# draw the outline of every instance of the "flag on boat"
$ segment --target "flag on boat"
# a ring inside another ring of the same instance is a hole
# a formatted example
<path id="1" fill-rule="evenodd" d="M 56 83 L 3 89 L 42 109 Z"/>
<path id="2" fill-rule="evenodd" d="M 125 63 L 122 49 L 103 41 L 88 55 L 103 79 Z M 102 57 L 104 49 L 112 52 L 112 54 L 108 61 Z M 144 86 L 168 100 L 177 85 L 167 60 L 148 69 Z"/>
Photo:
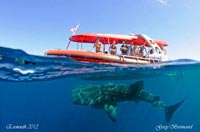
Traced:
<path id="1" fill-rule="evenodd" d="M 70 30 L 72 33 L 74 35 L 78 29 L 80 25 L 81 24 L 76 24 L 78 25 L 74 25 L 76 26 L 70 29 L 72 30 Z"/>

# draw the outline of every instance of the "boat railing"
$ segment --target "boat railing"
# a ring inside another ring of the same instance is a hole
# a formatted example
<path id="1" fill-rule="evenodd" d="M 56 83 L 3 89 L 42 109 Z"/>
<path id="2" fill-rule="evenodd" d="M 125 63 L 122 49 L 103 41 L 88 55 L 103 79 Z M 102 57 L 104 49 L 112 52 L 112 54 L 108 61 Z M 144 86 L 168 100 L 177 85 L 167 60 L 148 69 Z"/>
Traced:
<path id="1" fill-rule="evenodd" d="M 125 57 L 123 58 L 134 59 L 138 61 L 139 60 L 150 61 L 148 62 L 153 61 L 159 61 L 162 59 L 160 58 L 144 57 L 134 56 L 124 55 L 116 55 L 121 57 L 121 56 Z"/>

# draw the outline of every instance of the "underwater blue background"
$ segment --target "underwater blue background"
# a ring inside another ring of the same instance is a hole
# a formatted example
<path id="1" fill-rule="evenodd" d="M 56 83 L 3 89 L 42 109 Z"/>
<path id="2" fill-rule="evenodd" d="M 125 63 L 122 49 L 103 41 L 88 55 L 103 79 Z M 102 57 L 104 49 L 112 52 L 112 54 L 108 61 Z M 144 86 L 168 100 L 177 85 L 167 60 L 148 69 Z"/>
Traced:
<path id="1" fill-rule="evenodd" d="M 199 77 L 200 73 L 200 63 L 192 60 L 177 60 L 166 63 L 162 63 L 158 65 L 124 67 L 82 63 L 64 58 L 51 58 L 27 55 L 24 51 L 0 47 L 0 53 L 2 60 L 0 60 L 0 128 L 0 132 L 9 131 L 26 131 L 49 132 L 80 132 L 84 131 L 89 132 L 105 132 L 109 131 L 122 132 L 152 132 L 156 131 L 155 127 L 160 124 L 165 125 L 177 124 L 180 125 L 193 125 L 192 129 L 188 130 L 182 130 L 168 129 L 167 131 L 183 131 L 200 132 L 200 81 Z M 76 105 L 71 102 L 71 91 L 78 86 L 89 85 L 87 84 L 100 85 L 109 83 L 120 84 L 130 84 L 139 80 L 145 80 L 144 88 L 154 94 L 159 96 L 166 104 L 171 105 L 176 103 L 186 97 L 184 104 L 176 111 L 170 123 L 166 123 L 163 111 L 150 104 L 143 102 L 136 103 L 134 102 L 123 102 L 118 105 L 117 114 L 117 124 L 111 121 L 103 110 L 92 108 L 92 107 Z M 36 130 L 10 130 L 5 128 L 9 124 L 17 125 L 30 124 L 39 124 L 39 128 Z M 16 58 L 25 59 L 28 63 L 23 65 L 20 61 L 16 61 Z M 26 73 L 22 74 L 19 69 L 25 71 L 28 69 L 34 71 L 34 73 Z M 91 73 L 87 71 L 93 71 Z"/>

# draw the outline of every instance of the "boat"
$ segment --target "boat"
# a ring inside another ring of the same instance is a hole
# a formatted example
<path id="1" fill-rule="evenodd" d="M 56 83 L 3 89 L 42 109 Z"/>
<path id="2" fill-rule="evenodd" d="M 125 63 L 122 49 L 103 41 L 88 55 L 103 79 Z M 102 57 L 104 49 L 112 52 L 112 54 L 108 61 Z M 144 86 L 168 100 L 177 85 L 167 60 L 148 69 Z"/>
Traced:
<path id="1" fill-rule="evenodd" d="M 91 62 L 105 64 L 140 64 L 138 65 L 150 64 L 159 62 L 168 61 L 169 57 L 166 55 L 166 51 L 164 47 L 168 46 L 168 43 L 160 40 L 152 39 L 146 35 L 142 34 L 132 34 L 126 35 L 116 34 L 112 34 L 90 33 L 83 33 L 81 34 L 75 34 L 70 37 L 66 49 L 58 49 L 48 50 L 44 53 L 47 55 L 56 56 L 63 56 L 71 58 L 78 61 L 85 62 Z M 144 55 L 140 56 L 137 54 L 133 55 L 127 54 L 123 55 L 118 53 L 114 55 L 109 53 L 106 49 L 106 46 L 112 44 L 115 40 L 116 44 L 116 45 L 120 46 L 123 42 L 124 43 L 130 47 L 131 46 L 135 46 L 139 48 L 143 46 L 144 47 L 145 47 L 147 53 Z M 83 49 L 83 46 L 87 44 L 89 45 L 94 44 L 97 40 L 102 43 L 103 47 L 103 51 L 101 52 L 89 51 Z M 73 42 L 77 42 L 77 47 L 78 48 L 69 50 L 70 44 Z"/>

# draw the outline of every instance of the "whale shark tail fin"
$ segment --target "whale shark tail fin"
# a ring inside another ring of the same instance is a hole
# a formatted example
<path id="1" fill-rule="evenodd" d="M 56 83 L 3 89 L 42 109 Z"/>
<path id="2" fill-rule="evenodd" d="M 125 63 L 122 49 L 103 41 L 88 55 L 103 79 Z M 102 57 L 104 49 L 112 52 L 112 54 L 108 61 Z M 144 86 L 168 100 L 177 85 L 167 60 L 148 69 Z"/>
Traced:
<path id="1" fill-rule="evenodd" d="M 182 105 L 185 100 L 185 97 L 184 99 L 177 103 L 173 105 L 169 106 L 168 105 L 165 109 L 165 117 L 167 122 L 171 122 L 170 121 L 175 111 Z"/>

